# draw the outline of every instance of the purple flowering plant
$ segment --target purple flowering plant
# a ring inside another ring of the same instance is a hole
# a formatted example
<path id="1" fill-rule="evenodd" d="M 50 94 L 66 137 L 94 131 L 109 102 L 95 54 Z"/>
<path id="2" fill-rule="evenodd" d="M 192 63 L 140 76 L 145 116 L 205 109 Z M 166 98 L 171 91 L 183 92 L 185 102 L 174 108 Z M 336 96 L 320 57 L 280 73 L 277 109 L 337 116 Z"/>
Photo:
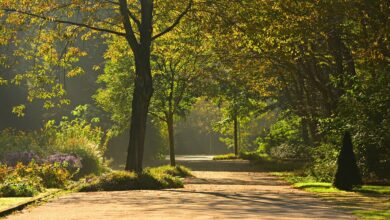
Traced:
<path id="1" fill-rule="evenodd" d="M 46 158 L 45 162 L 51 164 L 59 164 L 63 166 L 72 173 L 74 173 L 76 172 L 82 167 L 81 160 L 78 156 L 70 154 L 57 153 L 49 156 Z"/>
<path id="2" fill-rule="evenodd" d="M 29 164 L 32 161 L 34 161 L 38 163 L 42 162 L 42 159 L 35 153 L 31 151 L 26 151 L 22 152 L 12 152 L 6 153 L 3 159 L 3 163 L 9 166 L 15 166 L 19 163 L 21 163 L 25 165 Z"/>

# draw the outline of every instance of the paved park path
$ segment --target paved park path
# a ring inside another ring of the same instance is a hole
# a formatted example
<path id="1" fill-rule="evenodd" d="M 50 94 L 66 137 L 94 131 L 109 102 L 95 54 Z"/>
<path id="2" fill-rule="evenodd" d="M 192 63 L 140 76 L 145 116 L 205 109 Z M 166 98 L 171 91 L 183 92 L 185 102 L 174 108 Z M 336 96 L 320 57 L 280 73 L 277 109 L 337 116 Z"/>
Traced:
<path id="1" fill-rule="evenodd" d="M 179 157 L 179 163 L 191 167 L 194 171 L 195 178 L 187 179 L 185 188 L 181 189 L 161 190 L 150 190 L 115 192 L 75 193 L 66 195 L 38 207 L 33 207 L 8 217 L 7 219 L 16 220 L 22 219 L 31 220 L 43 220 L 72 219 L 76 220 L 91 219 L 95 220 L 100 219 L 104 220 L 115 219 L 159 219 L 163 220 L 174 219 L 186 220 L 191 219 L 275 219 L 279 220 L 290 219 L 356 219 L 349 214 L 342 213 L 330 204 L 322 201 L 310 194 L 290 187 L 275 177 L 263 172 L 256 172 L 256 168 L 252 166 L 246 161 L 212 161 L 210 157 L 188 157 Z"/>

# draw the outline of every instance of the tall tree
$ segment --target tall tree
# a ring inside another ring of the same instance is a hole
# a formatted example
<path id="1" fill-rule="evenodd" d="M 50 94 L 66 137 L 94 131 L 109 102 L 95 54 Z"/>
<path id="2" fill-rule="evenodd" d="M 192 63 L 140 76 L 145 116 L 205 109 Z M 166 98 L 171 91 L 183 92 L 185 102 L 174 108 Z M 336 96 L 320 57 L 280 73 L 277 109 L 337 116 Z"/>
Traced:
<path id="1" fill-rule="evenodd" d="M 39 24 L 43 22 L 52 24 L 56 24 L 54 28 L 61 32 L 61 28 L 65 27 L 77 27 L 79 33 L 88 30 L 92 33 L 97 32 L 111 34 L 125 38 L 133 54 L 135 66 L 135 71 L 134 90 L 132 102 L 132 114 L 130 122 L 130 138 L 128 148 L 128 155 L 125 169 L 140 172 L 142 167 L 145 133 L 148 110 L 153 91 L 153 79 L 151 71 L 151 46 L 153 41 L 169 32 L 177 26 L 182 18 L 188 13 L 193 3 L 191 0 L 187 3 L 178 3 L 158 2 L 162 8 L 160 12 L 166 11 L 171 14 L 177 13 L 176 18 L 163 28 L 159 25 L 160 33 L 154 33 L 159 20 L 154 17 L 159 8 L 155 4 L 155 0 L 126 1 L 128 0 L 108 1 L 103 0 L 89 1 L 27 1 L 14 0 L 10 1 L 0 1 L 1 16 L 5 16 L 5 20 L 13 22 L 16 25 L 26 22 L 35 25 Z M 11 19 L 20 19 L 15 21 Z"/>
<path id="2" fill-rule="evenodd" d="M 198 88 L 203 77 L 202 70 L 202 65 L 208 61 L 205 55 L 204 41 L 201 40 L 197 34 L 197 30 L 195 25 L 188 22 L 185 27 L 179 28 L 157 41 L 154 50 L 154 54 L 152 59 L 152 63 L 154 67 L 153 73 L 155 80 L 156 93 L 152 99 L 150 113 L 160 119 L 167 125 L 170 156 L 170 162 L 172 166 L 176 166 L 175 155 L 175 136 L 174 127 L 175 117 L 185 116 L 193 104 L 194 104 L 199 93 Z"/>

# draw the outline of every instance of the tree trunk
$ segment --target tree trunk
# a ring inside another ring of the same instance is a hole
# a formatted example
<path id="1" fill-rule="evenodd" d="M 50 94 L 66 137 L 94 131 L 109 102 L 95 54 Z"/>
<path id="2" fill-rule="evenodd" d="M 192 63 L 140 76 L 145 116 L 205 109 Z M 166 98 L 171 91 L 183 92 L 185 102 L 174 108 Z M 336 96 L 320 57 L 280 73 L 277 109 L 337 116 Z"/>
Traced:
<path id="1" fill-rule="evenodd" d="M 233 122 L 234 120 L 234 152 L 237 157 L 238 155 L 238 122 L 237 115 L 234 115 Z"/>
<path id="2" fill-rule="evenodd" d="M 175 155 L 175 150 L 174 133 L 174 124 L 173 115 L 169 115 L 167 119 L 168 119 L 167 122 L 168 131 L 169 139 L 170 158 L 170 162 L 171 166 L 176 166 Z"/>
<path id="3" fill-rule="evenodd" d="M 146 128 L 147 118 L 150 101 L 153 93 L 153 89 L 151 72 L 150 61 L 150 50 L 144 47 L 143 53 L 135 54 L 136 72 L 135 87 L 133 95 L 132 106 L 132 113 L 130 125 L 130 138 L 128 147 L 128 151 L 126 165 L 125 169 L 129 171 L 142 172 L 142 166 Z"/>

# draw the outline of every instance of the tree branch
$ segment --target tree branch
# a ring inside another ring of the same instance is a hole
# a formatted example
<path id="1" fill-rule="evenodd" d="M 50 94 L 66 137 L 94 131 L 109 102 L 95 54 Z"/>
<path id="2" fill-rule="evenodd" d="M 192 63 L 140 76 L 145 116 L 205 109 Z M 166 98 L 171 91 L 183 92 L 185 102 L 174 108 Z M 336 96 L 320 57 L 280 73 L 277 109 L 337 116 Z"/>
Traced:
<path id="1" fill-rule="evenodd" d="M 156 113 L 151 111 L 149 111 L 149 114 L 155 117 L 156 117 L 162 121 L 167 122 L 167 119 L 162 117 Z"/>
<path id="2" fill-rule="evenodd" d="M 84 27 L 92 30 L 109 33 L 114 34 L 120 36 L 126 36 L 126 34 L 121 32 L 118 32 L 113 30 L 102 28 L 92 26 L 87 24 L 70 21 L 57 19 L 41 15 L 36 14 L 29 12 L 19 10 L 15 9 L 5 8 L 0 8 L 0 10 L 7 11 L 5 12 L 17 13 L 21 14 L 26 15 L 44 20 L 51 22 L 58 23 L 67 24 L 80 27 Z"/>
<path id="3" fill-rule="evenodd" d="M 123 16 L 123 22 L 126 33 L 125 35 L 126 39 L 128 42 L 134 53 L 138 50 L 139 43 L 138 42 L 136 37 L 131 23 L 129 19 L 130 16 L 129 13 L 127 2 L 127 0 L 119 0 L 120 8 L 121 15 Z"/>
<path id="4" fill-rule="evenodd" d="M 180 22 L 183 17 L 188 13 L 192 6 L 193 2 L 193 0 L 190 0 L 186 8 L 176 19 L 172 25 L 168 27 L 163 31 L 156 35 L 152 37 L 152 40 L 154 40 L 164 35 L 174 29 Z"/>
<path id="5" fill-rule="evenodd" d="M 138 27 L 139 29 L 140 27 L 141 23 L 139 19 L 137 19 L 137 17 L 131 12 L 129 8 L 127 8 L 128 14 L 131 19 L 135 22 Z M 106 2 L 116 5 L 120 6 L 120 3 L 114 2 L 110 0 L 105 0 Z"/>

